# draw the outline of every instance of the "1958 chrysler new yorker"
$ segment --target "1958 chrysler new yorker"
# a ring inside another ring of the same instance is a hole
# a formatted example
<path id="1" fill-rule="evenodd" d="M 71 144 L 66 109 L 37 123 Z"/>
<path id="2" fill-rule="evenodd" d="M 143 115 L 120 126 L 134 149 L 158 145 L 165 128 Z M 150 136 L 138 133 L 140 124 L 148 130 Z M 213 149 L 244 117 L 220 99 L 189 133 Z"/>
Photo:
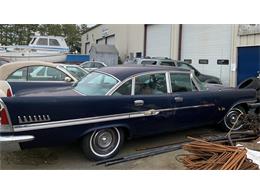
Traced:
<path id="1" fill-rule="evenodd" d="M 44 92 L 35 90 L 19 93 L 12 97 L 2 98 L 0 102 L 4 108 L 1 112 L 1 120 L 0 141 L 3 148 L 23 149 L 27 148 L 52 146 L 76 141 L 80 141 L 84 152 L 89 159 L 100 160 L 108 158 L 116 155 L 126 138 L 130 138 L 155 134 L 211 124 L 220 124 L 227 129 L 233 128 L 237 130 L 244 125 L 240 122 L 236 122 L 239 116 L 247 111 L 247 103 L 256 101 L 256 91 L 251 89 L 240 89 L 227 88 L 217 85 L 204 85 L 189 71 L 177 68 L 160 66 L 143 66 L 129 65 L 127 66 L 108 67 L 92 72 L 72 87 L 46 88 Z"/>

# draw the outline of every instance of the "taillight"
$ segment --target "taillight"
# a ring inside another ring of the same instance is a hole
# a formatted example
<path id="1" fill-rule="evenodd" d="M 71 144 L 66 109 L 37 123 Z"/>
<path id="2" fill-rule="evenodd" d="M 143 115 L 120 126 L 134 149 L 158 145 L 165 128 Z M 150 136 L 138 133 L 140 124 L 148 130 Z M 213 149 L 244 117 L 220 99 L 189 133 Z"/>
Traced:
<path id="1" fill-rule="evenodd" d="M 0 112 L 1 112 L 1 116 L 0 114 L 1 118 L 1 125 L 9 125 L 9 122 L 6 110 L 5 109 L 4 107 Z"/>
<path id="2" fill-rule="evenodd" d="M 7 97 L 12 97 L 13 95 L 11 90 L 10 87 L 7 91 Z"/>

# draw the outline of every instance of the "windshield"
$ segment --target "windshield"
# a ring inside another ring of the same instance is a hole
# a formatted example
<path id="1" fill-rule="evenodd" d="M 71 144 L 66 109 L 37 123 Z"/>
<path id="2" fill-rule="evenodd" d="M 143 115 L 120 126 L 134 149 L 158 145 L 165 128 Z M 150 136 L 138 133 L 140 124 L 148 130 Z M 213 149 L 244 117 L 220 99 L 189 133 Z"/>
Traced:
<path id="1" fill-rule="evenodd" d="M 65 66 L 64 68 L 73 76 L 78 80 L 80 80 L 87 76 L 88 73 L 80 68 L 75 66 Z"/>
<path id="2" fill-rule="evenodd" d="M 74 89 L 79 92 L 85 95 L 105 95 L 112 87 L 118 83 L 118 81 L 114 78 L 113 77 L 103 73 L 96 72 L 92 72 L 89 74 L 76 85 Z"/>

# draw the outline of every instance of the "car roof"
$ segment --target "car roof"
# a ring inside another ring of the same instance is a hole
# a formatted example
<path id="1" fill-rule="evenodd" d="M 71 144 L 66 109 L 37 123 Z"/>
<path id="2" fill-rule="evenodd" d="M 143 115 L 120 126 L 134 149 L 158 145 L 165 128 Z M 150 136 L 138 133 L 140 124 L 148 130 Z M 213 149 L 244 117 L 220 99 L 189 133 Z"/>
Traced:
<path id="1" fill-rule="evenodd" d="M 43 65 L 55 68 L 58 66 L 59 66 L 59 64 L 49 63 L 51 62 L 35 61 L 19 61 L 17 62 L 13 62 L 4 64 L 1 66 L 0 67 L 0 80 L 6 80 L 11 73 L 15 72 L 15 71 L 24 67 L 31 66 L 36 66 Z"/>
<path id="2" fill-rule="evenodd" d="M 125 65 L 121 65 L 105 67 L 100 69 L 96 70 L 96 72 L 101 72 L 109 74 L 113 76 L 122 81 L 132 76 L 137 74 L 153 72 L 164 71 L 175 71 L 190 72 L 189 70 L 175 67 L 170 66 L 156 65 L 141 65 L 131 64 L 127 64 Z"/>

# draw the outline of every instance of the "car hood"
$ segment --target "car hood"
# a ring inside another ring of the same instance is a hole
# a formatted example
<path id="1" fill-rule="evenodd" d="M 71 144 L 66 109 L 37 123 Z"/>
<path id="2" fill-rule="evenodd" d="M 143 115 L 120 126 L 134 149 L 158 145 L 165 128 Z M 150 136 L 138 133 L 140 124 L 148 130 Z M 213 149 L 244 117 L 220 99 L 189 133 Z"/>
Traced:
<path id="1" fill-rule="evenodd" d="M 74 88 L 70 86 L 71 87 L 60 87 L 44 88 L 32 90 L 28 90 L 19 92 L 15 94 L 15 96 L 22 97 L 34 97 L 41 96 L 39 97 L 54 96 L 83 96 L 75 90 L 74 89 Z"/>

